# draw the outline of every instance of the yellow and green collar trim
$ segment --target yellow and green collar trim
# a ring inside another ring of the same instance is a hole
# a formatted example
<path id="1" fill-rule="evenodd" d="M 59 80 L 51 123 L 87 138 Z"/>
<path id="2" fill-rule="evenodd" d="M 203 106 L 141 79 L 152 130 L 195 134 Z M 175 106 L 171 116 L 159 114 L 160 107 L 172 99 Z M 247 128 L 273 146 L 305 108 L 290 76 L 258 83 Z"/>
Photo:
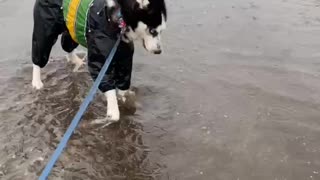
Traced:
<path id="1" fill-rule="evenodd" d="M 90 7 L 94 0 L 63 0 L 63 12 L 66 25 L 71 36 L 74 41 L 85 47 L 87 46 L 86 39 L 87 20 L 88 14 Z"/>

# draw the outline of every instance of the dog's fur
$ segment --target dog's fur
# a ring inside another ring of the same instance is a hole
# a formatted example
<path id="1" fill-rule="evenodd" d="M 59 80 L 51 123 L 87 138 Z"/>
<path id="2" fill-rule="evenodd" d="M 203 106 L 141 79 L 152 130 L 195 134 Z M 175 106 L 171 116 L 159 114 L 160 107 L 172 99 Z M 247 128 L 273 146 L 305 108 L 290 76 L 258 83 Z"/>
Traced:
<path id="1" fill-rule="evenodd" d="M 161 41 L 160 34 L 166 27 L 167 12 L 164 0 L 115 0 L 120 5 L 124 20 L 127 25 L 127 30 L 125 34 L 122 38 L 123 41 L 128 42 L 138 40 L 142 40 L 144 46 L 146 50 L 155 54 L 160 54 L 162 50 L 161 47 Z M 108 102 L 107 115 L 106 120 L 118 121 L 120 117 L 117 95 L 120 100 L 125 101 L 125 95 L 129 92 L 115 89 L 108 91 L 104 93 Z M 36 89 L 40 89 L 44 86 L 41 80 L 41 68 L 34 64 L 33 67 L 33 73 L 32 86 Z M 81 59 L 74 53 L 72 52 L 68 54 L 67 59 L 76 65 L 75 72 L 83 63 L 83 59 Z M 109 8 L 115 6 L 114 0 L 106 0 L 106 3 Z"/>

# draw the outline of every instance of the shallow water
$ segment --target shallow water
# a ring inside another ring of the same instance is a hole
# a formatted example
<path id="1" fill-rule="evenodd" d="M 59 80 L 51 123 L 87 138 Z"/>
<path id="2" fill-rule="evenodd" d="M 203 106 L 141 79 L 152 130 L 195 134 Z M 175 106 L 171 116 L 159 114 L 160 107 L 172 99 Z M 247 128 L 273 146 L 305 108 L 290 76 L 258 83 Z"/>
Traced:
<path id="1" fill-rule="evenodd" d="M 168 0 L 169 14 L 168 30 L 164 34 L 165 53 L 160 56 L 152 56 L 139 49 L 135 57 L 133 85 L 136 92 L 137 110 L 134 115 L 124 108 L 121 121 L 105 128 L 89 124 L 94 120 L 105 116 L 107 104 L 100 92 L 96 97 L 52 173 L 49 179 L 138 180 L 190 180 L 198 179 L 211 180 L 287 180 L 320 179 L 320 77 L 320 0 L 229 0 L 202 1 L 182 0 Z M 85 67 L 82 72 L 72 73 L 73 67 L 65 61 L 60 46 L 55 47 L 50 64 L 43 71 L 44 90 L 39 91 L 31 90 L 31 67 L 30 52 L 32 25 L 32 9 L 33 3 L 28 0 L 0 0 L 0 38 L 2 42 L 0 46 L 0 81 L 2 85 L 0 89 L 0 178 L 5 180 L 36 179 L 64 133 L 92 83 Z"/>

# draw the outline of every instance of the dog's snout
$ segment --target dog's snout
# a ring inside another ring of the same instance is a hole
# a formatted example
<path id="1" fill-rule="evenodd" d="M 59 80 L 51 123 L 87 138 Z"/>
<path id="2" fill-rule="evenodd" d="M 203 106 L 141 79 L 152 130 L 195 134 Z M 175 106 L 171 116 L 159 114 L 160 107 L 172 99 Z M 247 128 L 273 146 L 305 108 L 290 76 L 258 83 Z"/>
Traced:
<path id="1" fill-rule="evenodd" d="M 159 50 L 155 50 L 154 53 L 155 54 L 161 54 L 162 52 L 162 50 L 160 48 Z"/>
<path id="2" fill-rule="evenodd" d="M 143 45 L 146 50 L 151 53 L 156 54 L 161 54 L 162 52 L 162 50 L 160 42 L 157 42 L 159 41 L 155 38 L 151 38 L 153 39 L 146 39 L 148 40 L 143 39 Z"/>
<path id="3" fill-rule="evenodd" d="M 157 44 L 157 50 L 154 51 L 154 54 L 161 54 L 162 52 L 160 44 Z"/>

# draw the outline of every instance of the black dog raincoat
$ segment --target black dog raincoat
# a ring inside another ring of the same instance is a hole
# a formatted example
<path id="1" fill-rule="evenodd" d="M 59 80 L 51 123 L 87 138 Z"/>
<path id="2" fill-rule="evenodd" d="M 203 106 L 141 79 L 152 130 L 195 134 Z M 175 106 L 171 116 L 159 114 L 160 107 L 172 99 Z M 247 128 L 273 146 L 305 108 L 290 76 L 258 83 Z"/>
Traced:
<path id="1" fill-rule="evenodd" d="M 110 20 L 112 15 L 106 6 L 105 0 L 36 0 L 34 8 L 34 27 L 32 43 L 32 62 L 42 68 L 47 64 L 52 47 L 56 42 L 59 35 L 62 34 L 61 41 L 61 45 L 64 50 L 69 53 L 73 51 L 80 44 L 88 49 L 88 65 L 91 76 L 95 80 L 99 73 L 106 59 L 115 43 L 120 30 L 117 23 Z M 112 63 L 98 88 L 103 92 L 117 88 L 121 90 L 127 90 L 130 86 L 134 48 L 133 43 L 126 43 L 122 41 L 121 42 L 113 59 Z"/>

